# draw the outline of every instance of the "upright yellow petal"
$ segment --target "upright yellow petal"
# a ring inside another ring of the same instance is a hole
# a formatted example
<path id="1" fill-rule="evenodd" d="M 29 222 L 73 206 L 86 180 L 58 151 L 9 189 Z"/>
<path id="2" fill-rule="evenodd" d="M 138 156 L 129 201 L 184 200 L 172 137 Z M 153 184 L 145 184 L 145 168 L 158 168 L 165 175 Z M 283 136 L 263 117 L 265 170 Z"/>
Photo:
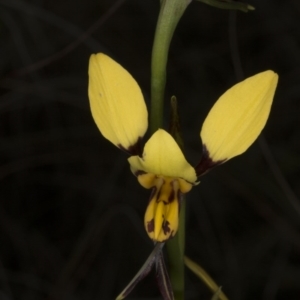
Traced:
<path id="1" fill-rule="evenodd" d="M 214 162 L 225 161 L 244 152 L 254 142 L 264 127 L 268 118 L 271 106 L 278 80 L 278 75 L 272 71 L 269 70 L 250 77 L 232 87 L 223 94 L 215 104 L 209 113 L 204 123 L 200 134 L 202 141 L 208 152 L 209 156 Z"/>
<path id="2" fill-rule="evenodd" d="M 144 136 L 147 129 L 148 123 L 148 114 L 141 90 L 132 76 L 120 65 L 109 57 L 101 53 L 91 55 L 89 65 L 89 82 L 88 93 L 92 115 L 97 125 L 103 136 L 118 147 L 128 150 L 137 143 L 138 139 Z"/>
<path id="3" fill-rule="evenodd" d="M 182 178 L 189 182 L 193 183 L 197 180 L 196 174 L 194 169 L 186 160 L 182 152 L 176 142 L 170 134 L 163 130 L 159 129 L 153 134 L 146 144 L 144 150 L 142 158 L 138 156 L 133 156 L 128 159 L 132 170 L 134 174 L 138 171 L 143 171 L 147 173 L 150 173 L 167 177 Z"/>

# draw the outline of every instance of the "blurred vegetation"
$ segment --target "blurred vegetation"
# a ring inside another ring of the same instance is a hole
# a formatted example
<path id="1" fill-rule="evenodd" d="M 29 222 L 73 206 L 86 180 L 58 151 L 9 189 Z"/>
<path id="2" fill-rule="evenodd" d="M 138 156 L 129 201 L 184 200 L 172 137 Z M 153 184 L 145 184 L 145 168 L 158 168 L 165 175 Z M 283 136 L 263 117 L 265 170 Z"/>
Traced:
<path id="1" fill-rule="evenodd" d="M 90 54 L 102 51 L 114 58 L 130 71 L 142 88 L 147 102 L 149 100 L 151 48 L 160 1 L 119 0 L 77 1 L 0 0 L 0 123 L 1 142 L 0 147 L 0 299 L 65 299 L 114 299 L 141 266 L 153 248 L 143 229 L 143 217 L 149 193 L 140 186 L 130 172 L 125 154 L 114 147 L 101 136 L 92 119 L 87 98 L 87 67 Z M 189 194 L 187 200 L 187 255 L 204 267 L 231 300 L 266 299 L 300 299 L 300 75 L 300 3 L 296 0 L 254 0 L 250 2 L 257 10 L 247 13 L 215 9 L 199 2 L 192 3 L 181 20 L 172 43 L 168 67 L 167 100 L 174 94 L 178 99 L 187 159 L 194 164 L 198 162 L 201 150 L 199 135 L 200 127 L 209 109 L 221 94 L 242 76 L 246 77 L 270 68 L 279 73 L 279 84 L 270 118 L 262 136 L 245 154 L 216 169 L 202 178 L 200 186 Z M 188 270 L 186 275 L 186 300 L 211 299 L 210 291 Z M 129 299 L 160 299 L 154 274 L 150 275 L 138 286 Z"/>

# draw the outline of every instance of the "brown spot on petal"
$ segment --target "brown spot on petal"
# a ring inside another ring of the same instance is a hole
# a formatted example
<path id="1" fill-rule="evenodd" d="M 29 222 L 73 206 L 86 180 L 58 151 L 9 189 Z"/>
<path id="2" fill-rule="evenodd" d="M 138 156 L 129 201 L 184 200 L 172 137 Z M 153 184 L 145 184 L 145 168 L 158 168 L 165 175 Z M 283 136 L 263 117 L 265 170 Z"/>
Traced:
<path id="1" fill-rule="evenodd" d="M 150 197 L 150 201 L 149 202 L 154 198 L 157 190 L 157 188 L 155 185 L 152 189 Z"/>
<path id="2" fill-rule="evenodd" d="M 161 190 L 159 190 L 156 195 L 156 202 L 163 201 L 163 199 L 160 199 Z"/>
<path id="3" fill-rule="evenodd" d="M 226 160 L 226 159 L 219 161 L 213 161 L 209 154 L 209 152 L 205 144 L 203 144 L 203 151 L 201 160 L 197 166 L 195 168 L 197 176 L 202 176 L 213 168 L 227 161 Z"/>
<path id="4" fill-rule="evenodd" d="M 152 221 L 147 222 L 147 232 L 152 233 L 150 232 L 154 232 L 154 219 L 150 220 Z"/>
<path id="5" fill-rule="evenodd" d="M 169 234 L 171 230 L 169 226 L 171 224 L 167 221 L 168 220 L 164 221 L 162 225 L 162 229 L 165 235 L 168 235 Z"/>
<path id="6" fill-rule="evenodd" d="M 168 198 L 168 204 L 174 201 L 175 197 L 175 193 L 173 188 Z"/>

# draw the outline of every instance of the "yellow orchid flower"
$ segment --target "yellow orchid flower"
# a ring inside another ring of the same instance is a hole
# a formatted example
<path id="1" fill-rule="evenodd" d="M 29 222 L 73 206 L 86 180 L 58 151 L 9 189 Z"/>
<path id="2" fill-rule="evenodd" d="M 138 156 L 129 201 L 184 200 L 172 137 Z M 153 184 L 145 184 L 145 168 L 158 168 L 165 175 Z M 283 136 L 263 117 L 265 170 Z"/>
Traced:
<path id="1" fill-rule="evenodd" d="M 115 145 L 131 155 L 128 160 L 133 173 L 144 188 L 152 189 L 150 201 L 146 210 L 144 221 L 146 231 L 152 240 L 162 242 L 174 236 L 177 232 L 181 195 L 190 191 L 193 186 L 198 184 L 197 178 L 216 166 L 246 151 L 259 135 L 265 125 L 268 118 L 278 79 L 278 75 L 270 70 L 255 75 L 235 85 L 224 93 L 215 104 L 205 120 L 200 133 L 203 145 L 203 151 L 200 163 L 194 168 L 186 160 L 181 150 L 171 135 L 163 129 L 158 129 L 150 138 L 145 145 L 143 153 L 140 153 L 140 142 L 148 127 L 148 114 L 141 90 L 132 76 L 119 64 L 104 54 L 99 53 L 91 56 L 89 64 L 89 84 L 88 91 L 92 115 L 102 135 Z"/>

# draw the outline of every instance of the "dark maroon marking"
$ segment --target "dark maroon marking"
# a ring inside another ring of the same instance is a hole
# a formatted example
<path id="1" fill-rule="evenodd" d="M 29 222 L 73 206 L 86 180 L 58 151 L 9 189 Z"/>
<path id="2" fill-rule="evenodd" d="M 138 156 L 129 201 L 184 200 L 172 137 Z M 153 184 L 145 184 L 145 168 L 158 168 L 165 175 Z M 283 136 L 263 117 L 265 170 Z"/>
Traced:
<path id="1" fill-rule="evenodd" d="M 171 230 L 169 226 L 170 225 L 169 220 L 168 222 L 167 220 L 163 222 L 162 227 L 164 234 L 167 235 Z"/>
<path id="2" fill-rule="evenodd" d="M 226 160 L 226 159 L 218 161 L 214 161 L 210 158 L 209 153 L 205 144 L 203 144 L 203 147 L 201 160 L 197 166 L 195 168 L 197 176 L 201 176 L 205 174 L 213 168 L 227 161 Z"/>
<path id="3" fill-rule="evenodd" d="M 155 185 L 152 189 L 149 201 L 150 204 L 150 202 L 153 198 L 155 194 L 157 189 Z M 156 199 L 155 200 L 156 202 Z"/>
<path id="4" fill-rule="evenodd" d="M 175 192 L 174 183 L 174 181 L 173 181 L 170 183 L 172 187 L 172 191 L 171 194 L 170 194 L 168 199 L 169 203 L 172 203 L 176 198 L 178 191 L 179 193 L 179 189 L 178 188 L 177 192 Z"/>
<path id="5" fill-rule="evenodd" d="M 160 189 L 157 194 L 156 199 L 157 204 L 160 197 L 161 191 L 161 190 L 162 189 Z M 163 178 L 163 183 L 162 186 L 165 182 L 165 181 Z M 163 199 L 162 201 L 165 203 Z M 156 177 L 157 179 L 157 176 Z"/>
<path id="6" fill-rule="evenodd" d="M 154 219 L 153 219 L 148 222 L 147 223 L 147 232 L 152 233 L 150 232 L 154 232 Z"/>
<path id="7" fill-rule="evenodd" d="M 170 194 L 168 198 L 168 204 L 169 204 L 173 202 L 175 198 L 175 192 L 173 188 L 172 187 L 172 192 Z"/>
<path id="8" fill-rule="evenodd" d="M 141 142 L 142 138 L 140 136 L 137 141 L 134 145 L 129 146 L 129 148 L 126 148 L 120 144 L 117 145 L 121 150 L 132 156 L 133 155 L 143 156 L 142 155 Z"/>
<path id="9" fill-rule="evenodd" d="M 158 204 L 159 196 L 160 198 L 161 189 L 160 189 L 157 194 L 156 197 L 156 201 Z"/>
<path id="10" fill-rule="evenodd" d="M 137 170 L 134 174 L 137 178 L 139 175 L 143 175 L 147 173 L 141 170 Z"/>

